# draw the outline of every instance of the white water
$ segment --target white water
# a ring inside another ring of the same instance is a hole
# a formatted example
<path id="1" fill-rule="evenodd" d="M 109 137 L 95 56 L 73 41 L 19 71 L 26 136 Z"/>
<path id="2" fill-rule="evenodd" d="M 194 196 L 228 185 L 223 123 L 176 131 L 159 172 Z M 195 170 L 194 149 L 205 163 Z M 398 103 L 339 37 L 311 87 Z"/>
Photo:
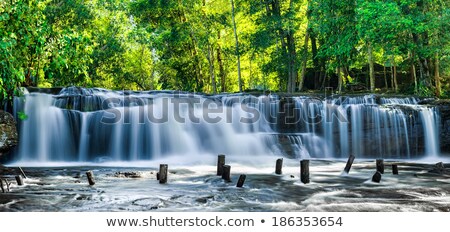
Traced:
<path id="1" fill-rule="evenodd" d="M 391 175 L 388 171 L 383 175 L 382 182 L 374 183 L 370 181 L 374 168 L 373 160 L 368 161 L 360 160 L 354 164 L 348 175 L 341 175 L 346 160 L 329 161 L 311 160 L 311 184 L 305 185 L 299 181 L 298 161 L 291 159 L 284 159 L 283 175 L 274 175 L 274 159 L 269 156 L 262 159 L 253 159 L 245 163 L 240 159 L 230 159 L 233 183 L 225 183 L 217 176 L 213 158 L 205 160 L 205 164 L 170 164 L 168 184 L 160 185 L 155 177 L 157 161 L 144 162 L 143 168 L 128 168 L 128 163 L 118 164 L 122 167 L 87 166 L 26 168 L 28 176 L 24 186 L 16 186 L 14 181 L 10 193 L 1 194 L 0 203 L 0 211 L 72 211 L 87 212 L 110 211 L 183 211 L 301 211 L 349 211 L 354 212 L 365 211 L 394 211 L 434 211 L 449 212 L 450 192 L 448 179 L 444 176 L 426 176 L 427 171 L 433 166 L 419 163 L 398 163 L 401 168 L 399 175 Z M 86 170 L 91 170 L 95 173 L 96 183 L 94 187 L 88 185 L 84 174 Z M 138 172 L 141 178 L 126 178 L 115 175 L 116 172 L 126 172 L 129 171 Z M 243 188 L 236 188 L 235 185 L 240 173 L 246 173 L 247 179 Z M 270 159 L 271 164 L 257 163 Z M 178 159 L 172 161 L 182 162 Z"/>
<path id="2" fill-rule="evenodd" d="M 283 126 L 282 120 L 279 116 L 281 110 L 279 97 L 272 95 L 268 96 L 232 95 L 207 96 L 188 94 L 176 94 L 169 92 L 117 92 L 98 89 L 87 89 L 67 88 L 57 96 L 37 93 L 27 94 L 16 111 L 24 111 L 28 118 L 22 122 L 20 136 L 21 143 L 15 161 L 24 163 L 47 162 L 136 162 L 183 157 L 190 159 L 208 160 L 220 153 L 233 157 L 248 157 L 253 160 L 259 157 L 287 155 L 296 158 L 346 158 L 350 153 L 360 158 L 372 158 L 376 157 L 405 159 L 412 158 L 436 158 L 439 154 L 438 128 L 439 114 L 434 108 L 417 105 L 417 98 L 376 98 L 372 95 L 357 97 L 342 97 L 325 100 L 307 97 L 294 97 L 296 123 Z M 117 115 L 121 117 L 114 123 L 104 123 L 104 118 L 110 119 Z M 287 141 L 281 142 L 279 134 L 286 135 Z M 155 122 L 155 119 L 167 119 L 163 122 Z"/>
<path id="3" fill-rule="evenodd" d="M 440 140 L 438 136 L 439 132 L 439 127 L 438 122 L 440 121 L 439 116 L 439 115 L 434 113 L 436 112 L 431 108 L 425 108 L 420 111 L 420 115 L 423 123 L 423 127 L 425 136 L 425 142 L 428 146 L 425 147 L 425 153 L 426 157 L 433 158 L 434 158 L 438 157 L 440 152 L 439 149 L 439 143 L 435 142 Z"/>

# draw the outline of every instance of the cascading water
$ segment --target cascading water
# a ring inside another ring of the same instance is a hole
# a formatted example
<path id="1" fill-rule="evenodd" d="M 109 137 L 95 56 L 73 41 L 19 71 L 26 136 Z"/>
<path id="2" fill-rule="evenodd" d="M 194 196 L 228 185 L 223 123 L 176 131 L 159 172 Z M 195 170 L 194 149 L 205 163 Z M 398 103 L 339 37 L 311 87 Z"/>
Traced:
<path id="1" fill-rule="evenodd" d="M 357 157 L 409 158 L 413 157 L 435 156 L 439 154 L 438 128 L 439 114 L 436 109 L 419 105 L 416 98 L 382 98 L 372 95 L 323 99 L 311 97 L 297 97 L 287 98 L 274 95 L 256 97 L 244 94 L 208 96 L 166 91 L 144 92 L 115 91 L 69 87 L 64 89 L 57 95 L 32 93 L 16 99 L 16 111 L 22 111 L 29 117 L 20 124 L 20 146 L 15 157 L 16 161 L 74 161 L 78 162 L 107 161 L 136 161 L 157 159 L 174 155 L 189 156 L 225 154 L 235 156 L 276 155 L 286 155 L 298 158 L 340 158 L 353 154 Z M 285 104 L 287 100 L 294 101 L 291 105 Z"/>
<path id="2" fill-rule="evenodd" d="M 436 109 L 426 106 L 418 105 L 418 99 L 412 98 L 379 98 L 373 95 L 352 97 L 340 97 L 329 99 L 323 101 L 306 97 L 295 97 L 298 113 L 305 124 L 307 129 L 301 132 L 323 138 L 326 151 L 334 157 L 346 157 L 350 154 L 360 157 L 405 158 L 418 157 L 423 155 L 436 157 L 439 153 L 439 145 L 438 130 L 439 114 Z M 319 157 L 322 151 L 313 150 L 309 150 L 313 157 Z M 424 146 L 426 152 L 422 151 Z"/>
<path id="3" fill-rule="evenodd" d="M 66 88 L 57 95 L 34 93 L 28 94 L 24 98 L 23 110 L 29 117 L 21 124 L 21 145 L 18 151 L 18 160 L 30 162 L 35 161 L 130 161 L 149 160 L 174 155 L 195 155 L 223 153 L 233 155 L 266 154 L 273 149 L 274 140 L 270 124 L 256 118 L 253 113 L 269 111 L 276 111 L 276 106 L 263 106 L 264 102 L 269 102 L 270 97 L 237 96 L 231 97 L 219 96 L 213 98 L 199 95 L 163 92 L 130 93 L 108 91 L 100 89 L 88 89 Z M 257 111 L 245 110 L 241 106 L 241 101 Z"/>
<path id="4" fill-rule="evenodd" d="M 420 117 L 422 121 L 423 125 L 423 128 L 425 136 L 425 144 L 427 144 L 427 146 L 425 146 L 425 155 L 429 157 L 437 157 L 440 152 L 439 149 L 439 145 L 440 144 L 435 141 L 439 141 L 438 133 L 439 129 L 438 122 L 440 121 L 439 114 L 435 114 L 435 109 L 430 108 L 427 108 L 420 110 Z"/>

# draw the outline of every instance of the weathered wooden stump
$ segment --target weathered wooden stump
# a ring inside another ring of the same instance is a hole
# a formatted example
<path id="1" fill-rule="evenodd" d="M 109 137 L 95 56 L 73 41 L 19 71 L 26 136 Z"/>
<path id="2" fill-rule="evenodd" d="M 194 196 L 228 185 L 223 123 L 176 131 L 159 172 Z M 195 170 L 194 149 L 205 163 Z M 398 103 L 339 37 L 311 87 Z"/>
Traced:
<path id="1" fill-rule="evenodd" d="M 95 185 L 95 183 L 93 171 L 87 171 L 86 174 L 89 184 L 89 185 L 93 186 L 91 185 Z"/>
<path id="2" fill-rule="evenodd" d="M 217 170 L 217 175 L 220 176 L 222 175 L 223 171 L 223 165 L 225 165 L 225 155 L 218 155 Z"/>
<path id="3" fill-rule="evenodd" d="M 15 178 L 18 186 L 22 186 L 24 184 L 23 177 L 20 175 L 16 175 Z"/>
<path id="4" fill-rule="evenodd" d="M 348 159 L 345 167 L 344 170 L 345 173 L 349 173 L 349 172 L 354 161 L 355 157 L 354 155 L 350 155 Z"/>
<path id="5" fill-rule="evenodd" d="M 277 159 L 276 162 L 275 174 L 281 175 L 282 173 L 283 159 L 281 158 L 279 159 Z"/>
<path id="6" fill-rule="evenodd" d="M 379 183 L 381 180 L 382 175 L 381 174 L 378 170 L 373 176 L 372 178 L 372 182 L 374 182 Z"/>
<path id="7" fill-rule="evenodd" d="M 309 160 L 301 160 L 300 163 L 300 174 L 301 182 L 305 184 L 310 183 L 309 163 Z"/>
<path id="8" fill-rule="evenodd" d="M 20 171 L 22 176 L 23 176 L 23 178 L 27 179 L 27 177 L 25 173 L 21 167 L 18 167 L 19 171 Z"/>
<path id="9" fill-rule="evenodd" d="M 6 179 L 0 179 L 0 188 L 2 193 L 9 192 L 10 190 L 10 185 L 11 183 Z"/>
<path id="10" fill-rule="evenodd" d="M 239 179 L 237 183 L 236 187 L 243 187 L 244 183 L 246 179 L 246 175 L 240 175 Z"/>
<path id="11" fill-rule="evenodd" d="M 11 183 L 6 179 L 4 179 L 4 180 L 6 187 L 7 192 L 10 192 L 10 187 Z"/>
<path id="12" fill-rule="evenodd" d="M 398 169 L 398 165 L 394 164 L 393 163 L 392 168 L 393 175 L 398 175 L 399 174 Z"/>
<path id="13" fill-rule="evenodd" d="M 164 184 L 167 183 L 168 175 L 168 165 L 166 164 L 160 164 L 159 175 L 159 182 L 160 184 Z"/>
<path id="14" fill-rule="evenodd" d="M 231 173 L 231 166 L 229 165 L 223 165 L 222 179 L 223 179 L 227 182 L 231 182 L 231 178 L 230 175 L 231 177 L 230 171 Z"/>
<path id="15" fill-rule="evenodd" d="M 0 179 L 0 188 L 2 193 L 5 193 L 6 192 L 4 187 L 4 183 L 3 185 L 4 182 L 3 179 Z"/>
<path id="16" fill-rule="evenodd" d="M 159 182 L 160 178 L 160 175 L 158 171 L 156 174 L 156 178 Z"/>
<path id="17" fill-rule="evenodd" d="M 384 163 L 383 159 L 377 159 L 376 162 L 376 170 L 382 174 L 384 174 Z"/>

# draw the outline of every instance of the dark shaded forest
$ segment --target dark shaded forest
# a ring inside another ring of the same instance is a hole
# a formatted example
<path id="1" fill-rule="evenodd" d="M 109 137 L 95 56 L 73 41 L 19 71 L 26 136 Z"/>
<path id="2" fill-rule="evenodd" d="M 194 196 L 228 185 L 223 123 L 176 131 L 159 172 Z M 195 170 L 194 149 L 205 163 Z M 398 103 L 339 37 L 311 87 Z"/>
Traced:
<path id="1" fill-rule="evenodd" d="M 0 99 L 7 100 L 20 93 L 20 86 L 54 87 L 71 85 L 117 89 L 156 90 L 167 89 L 209 93 L 248 91 L 279 91 L 291 93 L 296 92 L 319 91 L 327 87 L 332 87 L 338 92 L 347 91 L 387 92 L 425 96 L 450 97 L 450 2 L 446 0 L 224 0 L 0 0 Z"/>

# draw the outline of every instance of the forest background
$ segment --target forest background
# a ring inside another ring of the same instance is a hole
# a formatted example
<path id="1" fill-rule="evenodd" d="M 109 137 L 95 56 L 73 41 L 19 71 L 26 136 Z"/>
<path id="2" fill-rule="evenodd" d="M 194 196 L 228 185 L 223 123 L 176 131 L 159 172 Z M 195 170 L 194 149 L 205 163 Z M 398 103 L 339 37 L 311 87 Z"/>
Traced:
<path id="1" fill-rule="evenodd" d="M 20 86 L 55 87 L 66 86 L 99 87 L 111 89 L 152 90 L 166 89 L 210 93 L 252 91 L 303 92 L 320 91 L 327 87 L 333 87 L 337 92 L 348 91 L 385 92 L 399 94 L 412 94 L 422 96 L 450 97 L 450 0 L 0 0 L 0 100 L 7 101 L 17 94 Z"/>

